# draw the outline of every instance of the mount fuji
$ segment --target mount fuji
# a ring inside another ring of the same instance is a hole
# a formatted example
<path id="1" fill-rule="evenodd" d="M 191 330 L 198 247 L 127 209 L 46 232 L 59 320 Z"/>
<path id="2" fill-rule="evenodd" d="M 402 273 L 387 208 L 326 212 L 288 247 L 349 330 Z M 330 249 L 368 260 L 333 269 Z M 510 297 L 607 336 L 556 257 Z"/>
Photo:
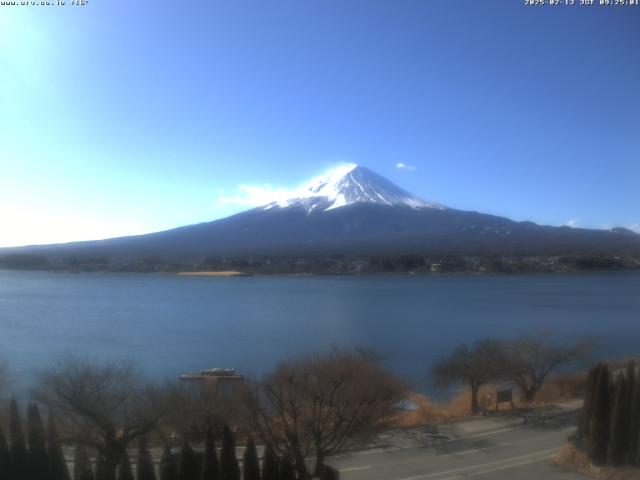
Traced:
<path id="1" fill-rule="evenodd" d="M 348 164 L 311 181 L 290 196 L 223 219 L 144 235 L 63 244 L 0 249 L 0 257 L 15 254 L 40 255 L 50 260 L 104 258 L 112 262 L 137 260 L 152 257 L 166 261 L 180 261 L 216 257 L 321 255 L 363 255 L 394 254 L 490 256 L 589 255 L 640 255 L 640 235 L 625 229 L 597 230 L 537 225 L 531 222 L 516 222 L 506 218 L 470 211 L 461 211 L 418 198 L 365 167 Z"/>
<path id="2" fill-rule="evenodd" d="M 266 205 L 264 209 L 295 207 L 305 209 L 308 215 L 315 210 L 324 212 L 338 208 L 364 203 L 377 205 L 396 206 L 406 206 L 417 209 L 424 208 L 431 208 L 444 209 L 440 204 L 426 202 L 416 197 L 365 167 L 354 164 L 349 164 L 336 168 L 325 175 L 314 179 L 304 186 L 290 198 L 280 201 L 275 201 Z"/>

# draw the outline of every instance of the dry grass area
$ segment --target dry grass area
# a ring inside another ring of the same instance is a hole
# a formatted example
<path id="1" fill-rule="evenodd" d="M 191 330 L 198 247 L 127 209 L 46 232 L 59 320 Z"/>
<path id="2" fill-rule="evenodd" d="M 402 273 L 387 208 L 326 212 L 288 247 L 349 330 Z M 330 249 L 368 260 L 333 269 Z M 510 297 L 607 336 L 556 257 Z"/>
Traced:
<path id="1" fill-rule="evenodd" d="M 247 276 L 248 274 L 242 272 L 236 271 L 198 271 L 194 272 L 178 272 L 178 276 L 205 276 L 222 277 L 243 276 Z"/>
<path id="2" fill-rule="evenodd" d="M 586 387 L 587 375 L 586 371 L 580 373 L 559 375 L 549 380 L 540 390 L 536 398 L 536 404 L 544 404 L 571 400 L 584 397 Z"/>
<path id="3" fill-rule="evenodd" d="M 394 422 L 397 427 L 411 427 L 470 416 L 471 395 L 469 390 L 463 390 L 447 402 L 440 402 L 434 401 L 424 394 L 413 392 L 408 395 L 408 400 L 417 406 L 417 410 L 399 413 Z M 538 393 L 536 400 L 532 405 L 519 401 L 517 389 L 514 389 L 514 401 L 513 408 L 519 410 L 582 398 L 586 384 L 586 373 L 576 373 L 556 376 L 548 381 Z M 495 411 L 495 395 L 498 388 L 494 385 L 488 385 L 480 389 L 479 396 L 481 407 L 489 411 Z M 503 402 L 500 406 L 500 412 L 512 409 L 511 405 Z"/>
<path id="4" fill-rule="evenodd" d="M 471 396 L 469 391 L 463 391 L 445 403 L 435 402 L 423 394 L 413 392 L 408 395 L 408 400 L 417 406 L 417 410 L 403 412 L 398 415 L 394 423 L 399 427 L 411 427 L 424 425 L 436 422 L 466 417 L 470 415 Z M 495 400 L 495 388 L 488 386 L 481 389 L 479 398 L 485 398 L 488 394 Z M 500 409 L 508 409 L 511 407 L 507 404 L 501 404 Z M 495 408 L 495 403 L 485 405 L 490 410 Z"/>
<path id="5" fill-rule="evenodd" d="M 600 467 L 592 465 L 587 458 L 586 453 L 580 450 L 572 444 L 568 442 L 560 451 L 554 460 L 557 464 L 592 478 L 604 480 L 636 480 L 640 479 L 640 468 L 632 467 L 622 467 L 618 468 L 610 467 Z"/>
<path id="6" fill-rule="evenodd" d="M 411 393 L 407 398 L 419 408 L 414 411 L 410 411 L 399 414 L 396 420 L 397 425 L 401 427 L 419 426 L 435 422 L 465 417 L 470 415 L 470 392 L 465 390 L 446 403 L 437 402 L 430 399 L 425 395 L 417 393 Z M 539 391 L 533 404 L 529 404 L 519 401 L 518 389 L 514 388 L 514 408 L 519 409 L 533 408 L 545 405 L 580 399 L 584 398 L 587 376 L 587 372 L 556 375 L 548 380 Z M 482 406 L 492 412 L 495 408 L 495 399 L 496 385 L 489 385 L 482 388 L 479 395 L 480 400 L 490 395 L 491 400 Z M 613 370 L 624 370 L 629 360 L 633 360 L 640 365 L 640 358 L 624 358 L 607 361 Z M 507 410 L 512 407 L 508 404 L 500 404 L 500 410 Z M 628 477 L 640 480 L 640 474 L 637 470 L 634 477 Z"/>

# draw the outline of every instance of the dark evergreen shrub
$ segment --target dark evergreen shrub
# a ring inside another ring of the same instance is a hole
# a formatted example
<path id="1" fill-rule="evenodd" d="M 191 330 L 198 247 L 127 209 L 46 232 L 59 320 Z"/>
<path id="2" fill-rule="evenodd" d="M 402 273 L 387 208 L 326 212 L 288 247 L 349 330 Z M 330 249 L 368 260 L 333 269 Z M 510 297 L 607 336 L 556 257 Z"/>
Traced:
<path id="1" fill-rule="evenodd" d="M 75 448 L 74 465 L 74 480 L 94 480 L 94 477 L 92 469 L 91 464 L 86 448 L 82 444 L 78 444 Z"/>
<path id="2" fill-rule="evenodd" d="M 629 419 L 630 415 L 629 408 L 630 403 L 628 393 L 626 376 L 620 372 L 615 383 L 611 423 L 611 429 L 608 446 L 607 455 L 607 464 L 614 466 L 620 466 L 624 464 L 628 455 L 629 433 Z"/>
<path id="3" fill-rule="evenodd" d="M 49 472 L 49 462 L 46 444 L 45 431 L 37 404 L 30 403 L 28 407 L 28 447 L 30 470 L 32 478 L 41 479 L 47 479 Z"/>
<path id="4" fill-rule="evenodd" d="M 11 460 L 9 448 L 4 433 L 0 425 L 0 479 L 9 479 L 11 470 Z"/>
<path id="5" fill-rule="evenodd" d="M 185 440 L 180 451 L 178 467 L 178 475 L 180 480 L 200 480 L 200 471 L 198 459 L 194 451 L 186 440 Z"/>
<path id="6" fill-rule="evenodd" d="M 610 407 L 611 403 L 610 398 L 610 379 L 608 366 L 604 363 L 599 370 L 598 378 L 594 394 L 591 419 L 588 431 L 589 432 L 587 445 L 588 455 L 589 459 L 595 464 L 600 465 L 606 463 L 610 431 Z"/>
<path id="7" fill-rule="evenodd" d="M 161 457 L 159 473 L 160 480 L 178 480 L 178 466 L 176 456 L 172 454 L 168 446 L 166 446 Z"/>
<path id="8" fill-rule="evenodd" d="M 325 476 L 323 480 L 339 480 L 339 472 L 338 470 L 328 466 L 325 466 Z"/>
<path id="9" fill-rule="evenodd" d="M 220 476 L 219 465 L 212 430 L 208 428 L 206 436 L 202 470 L 201 480 L 219 480 Z"/>
<path id="10" fill-rule="evenodd" d="M 247 444 L 243 457 L 243 480 L 260 480 L 260 474 L 258 457 L 256 447 L 254 442 L 252 438 L 249 438 Z"/>
<path id="11" fill-rule="evenodd" d="M 279 476 L 279 463 L 274 451 L 271 445 L 267 444 L 263 455 L 262 474 L 262 480 L 278 480 Z"/>
<path id="12" fill-rule="evenodd" d="M 147 446 L 146 440 L 142 437 L 138 443 L 138 451 L 136 473 L 136 480 L 156 480 L 155 470 L 152 458 Z"/>
<path id="13" fill-rule="evenodd" d="M 118 466 L 117 473 L 117 480 L 135 480 L 134 477 L 132 468 L 129 456 L 126 450 L 122 455 Z"/>
<path id="14" fill-rule="evenodd" d="M 30 468 L 29 457 L 25 442 L 19 411 L 15 399 L 12 398 L 10 408 L 10 433 L 11 437 L 10 442 L 11 470 L 11 480 L 30 480 Z"/>
<path id="15" fill-rule="evenodd" d="M 225 425 L 223 431 L 223 442 L 221 454 L 221 480 L 240 480 L 240 470 L 236 454 L 235 442 L 231 431 L 227 425 Z"/>
<path id="16" fill-rule="evenodd" d="M 95 480 L 112 480 L 109 477 L 108 470 L 104 456 L 102 454 L 98 454 L 96 461 L 95 476 Z"/>
<path id="17" fill-rule="evenodd" d="M 296 480 L 295 470 L 289 457 L 286 456 L 281 459 L 280 463 L 279 476 L 279 480 Z"/>
<path id="18" fill-rule="evenodd" d="M 592 417 L 595 392 L 597 385 L 598 376 L 601 364 L 598 364 L 589 371 L 586 387 L 585 398 L 578 426 L 577 435 L 578 438 L 587 438 L 589 431 L 589 425 Z"/>
<path id="19" fill-rule="evenodd" d="M 61 443 L 60 442 L 52 412 L 49 412 L 48 423 L 48 440 L 49 452 L 50 480 L 70 480 L 70 478 Z"/>
<path id="20" fill-rule="evenodd" d="M 626 463 L 630 465 L 637 465 L 639 460 L 640 438 L 640 376 L 636 370 L 636 366 L 633 361 L 629 367 L 627 373 L 629 380 L 630 414 L 629 429 L 629 447 L 626 460 Z"/>

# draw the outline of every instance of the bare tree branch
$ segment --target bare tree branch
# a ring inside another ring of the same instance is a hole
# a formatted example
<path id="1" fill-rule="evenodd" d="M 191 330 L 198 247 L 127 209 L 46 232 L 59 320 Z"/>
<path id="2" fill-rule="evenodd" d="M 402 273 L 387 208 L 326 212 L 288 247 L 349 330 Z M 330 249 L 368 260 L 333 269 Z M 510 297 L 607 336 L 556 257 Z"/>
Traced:
<path id="1" fill-rule="evenodd" d="M 310 479 L 311 473 L 307 465 L 307 456 L 313 455 L 315 462 L 314 475 L 320 475 L 324 469 L 324 458 L 342 450 L 352 442 L 376 433 L 385 426 L 387 421 L 394 412 L 392 407 L 404 397 L 405 387 L 399 380 L 381 367 L 373 355 L 358 352 L 337 350 L 325 355 L 308 357 L 298 361 L 283 363 L 261 383 L 250 388 L 246 396 L 247 417 L 251 427 L 265 442 L 274 446 L 281 455 L 292 457 L 300 480 Z"/>
<path id="2" fill-rule="evenodd" d="M 96 363 L 84 358 L 73 356 L 68 356 L 61 359 L 51 367 L 39 373 L 37 386 L 33 397 L 57 412 L 59 420 L 63 422 L 68 438 L 96 449 L 104 461 L 108 480 L 115 480 L 115 471 L 122 455 L 131 441 L 155 429 L 163 413 L 156 390 L 145 382 L 132 363 L 118 362 Z"/>
<path id="3" fill-rule="evenodd" d="M 431 375 L 437 387 L 448 387 L 455 384 L 467 385 L 471 392 L 471 414 L 479 414 L 478 392 L 481 386 L 499 377 L 502 370 L 504 361 L 503 346 L 500 342 L 494 339 L 484 339 L 477 341 L 471 345 L 463 344 L 456 349 L 451 355 L 436 362 L 431 369 Z"/>
<path id="4" fill-rule="evenodd" d="M 510 380 L 519 387 L 523 400 L 530 402 L 534 400 L 536 395 L 548 377 L 550 373 L 560 367 L 585 358 L 593 348 L 595 341 L 589 338 L 579 338 L 572 341 L 558 342 L 549 331 L 535 334 L 524 335 L 504 343 L 505 363 L 504 377 Z"/>

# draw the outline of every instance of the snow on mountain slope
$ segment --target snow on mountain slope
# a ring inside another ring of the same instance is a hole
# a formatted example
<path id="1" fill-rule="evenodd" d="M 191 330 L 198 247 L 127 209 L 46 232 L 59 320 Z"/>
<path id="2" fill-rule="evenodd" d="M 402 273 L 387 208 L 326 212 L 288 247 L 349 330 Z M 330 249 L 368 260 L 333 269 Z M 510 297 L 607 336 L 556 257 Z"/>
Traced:
<path id="1" fill-rule="evenodd" d="M 446 208 L 439 204 L 421 200 L 370 170 L 355 164 L 348 164 L 337 168 L 322 176 L 314 179 L 297 191 L 293 197 L 282 201 L 273 202 L 263 207 L 263 211 L 274 208 L 303 207 L 308 214 L 314 211 L 326 211 L 360 203 L 376 204 L 394 206 L 406 206 L 416 209 L 429 208 L 442 210 Z"/>

